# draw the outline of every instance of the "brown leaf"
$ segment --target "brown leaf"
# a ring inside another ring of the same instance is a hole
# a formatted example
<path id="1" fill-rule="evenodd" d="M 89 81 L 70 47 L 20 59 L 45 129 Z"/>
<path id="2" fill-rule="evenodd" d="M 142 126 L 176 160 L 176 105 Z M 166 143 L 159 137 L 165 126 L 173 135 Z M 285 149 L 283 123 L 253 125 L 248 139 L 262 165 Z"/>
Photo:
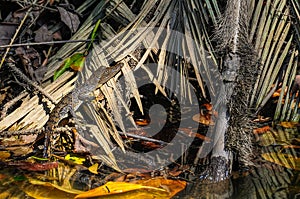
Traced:
<path id="1" fill-rule="evenodd" d="M 53 40 L 53 36 L 51 31 L 49 31 L 47 26 L 45 24 L 43 25 L 36 31 L 35 32 L 35 41 L 38 42 L 48 42 Z"/>
<path id="2" fill-rule="evenodd" d="M 11 23 L 0 23 L 0 45 L 8 45 L 17 28 L 17 24 Z"/>
<path id="3" fill-rule="evenodd" d="M 209 126 L 207 125 L 214 125 L 214 121 L 212 120 L 210 115 L 205 115 L 198 113 L 200 114 L 196 114 L 191 118 L 196 122 L 201 123 L 201 124 Z"/>
<path id="4" fill-rule="evenodd" d="M 62 21 L 68 26 L 72 33 L 76 32 L 79 26 L 80 22 L 79 17 L 75 14 L 72 13 L 68 11 L 62 7 L 57 6 L 57 8 L 60 14 L 61 18 Z"/>
<path id="5" fill-rule="evenodd" d="M 16 53 L 20 58 L 24 67 L 26 74 L 28 74 L 32 80 L 33 80 L 40 83 L 43 78 L 44 75 L 48 68 L 46 66 L 42 66 L 41 63 L 41 57 L 39 53 L 32 47 L 26 48 L 22 47 L 18 47 L 15 51 Z"/>
<path id="6" fill-rule="evenodd" d="M 262 134 L 270 130 L 271 128 L 271 127 L 267 125 L 268 126 L 265 126 L 258 128 L 253 129 L 253 133 L 256 134 Z"/>
<path id="7" fill-rule="evenodd" d="M 52 162 L 38 163 L 34 163 L 23 161 L 19 162 L 9 162 L 8 165 L 13 166 L 15 166 L 21 169 L 27 170 L 30 171 L 42 171 L 49 170 L 53 168 L 57 168 L 58 167 L 58 163 L 56 162 Z"/>
<path id="8" fill-rule="evenodd" d="M 28 154 L 32 152 L 33 150 L 33 148 L 32 147 L 24 146 L 17 146 L 13 147 L 6 147 L 6 150 L 10 151 L 15 156 L 23 156 Z"/>

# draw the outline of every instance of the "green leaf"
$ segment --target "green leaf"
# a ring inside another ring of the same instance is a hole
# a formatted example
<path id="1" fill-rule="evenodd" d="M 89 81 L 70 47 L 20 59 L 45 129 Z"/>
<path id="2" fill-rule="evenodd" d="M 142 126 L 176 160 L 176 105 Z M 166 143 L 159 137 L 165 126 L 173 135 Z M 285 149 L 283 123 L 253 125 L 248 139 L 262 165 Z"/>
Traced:
<path id="1" fill-rule="evenodd" d="M 91 40 L 87 48 L 87 52 L 89 50 L 96 37 L 96 33 L 99 27 L 101 20 L 99 19 L 95 25 L 95 26 L 92 32 L 91 36 Z"/>
<path id="2" fill-rule="evenodd" d="M 16 175 L 18 176 L 14 176 L 14 181 L 23 181 L 28 179 L 23 175 Z"/>
<path id="3" fill-rule="evenodd" d="M 76 71 L 80 70 L 83 66 L 85 61 L 85 57 L 83 53 L 78 53 L 74 54 L 70 57 L 66 59 L 62 65 L 55 71 L 53 79 L 55 80 L 60 76 L 67 70 L 70 68 L 71 68 Z"/>

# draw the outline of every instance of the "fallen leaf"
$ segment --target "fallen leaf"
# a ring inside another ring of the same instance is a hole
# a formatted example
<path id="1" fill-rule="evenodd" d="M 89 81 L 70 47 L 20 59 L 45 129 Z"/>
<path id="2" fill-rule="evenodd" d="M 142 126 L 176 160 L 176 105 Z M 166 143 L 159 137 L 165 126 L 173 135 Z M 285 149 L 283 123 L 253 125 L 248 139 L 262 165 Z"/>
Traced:
<path id="1" fill-rule="evenodd" d="M 107 199 L 112 198 L 123 198 L 127 199 L 132 198 L 168 198 L 169 194 L 165 189 L 142 185 L 124 182 L 109 182 L 104 185 L 94 189 L 88 191 L 83 193 L 76 196 L 75 199 L 83 198 L 102 197 Z"/>
<path id="2" fill-rule="evenodd" d="M 136 119 L 135 122 L 136 125 L 141 126 L 146 126 L 150 124 L 150 120 L 148 119 Z"/>
<path id="3" fill-rule="evenodd" d="M 157 187 L 157 188 L 161 187 L 165 189 L 169 192 L 168 198 L 172 198 L 174 196 L 179 192 L 183 190 L 186 186 L 186 182 L 185 181 L 177 180 L 166 179 L 161 177 L 157 177 L 159 178 L 154 178 L 146 180 L 138 180 L 134 182 L 142 185 L 147 186 Z"/>
<path id="4" fill-rule="evenodd" d="M 69 154 L 68 153 L 65 157 L 66 160 L 68 160 L 72 161 L 76 164 L 83 164 L 83 163 L 85 160 L 85 158 L 77 157 L 76 156 L 72 156 Z"/>
<path id="5" fill-rule="evenodd" d="M 53 40 L 53 36 L 51 31 L 49 31 L 47 25 L 43 24 L 45 25 L 42 25 L 39 29 L 35 31 L 35 42 L 48 42 Z"/>
<path id="6" fill-rule="evenodd" d="M 256 134 L 262 134 L 270 130 L 271 128 L 271 127 L 267 125 L 267 126 L 262 127 L 254 129 L 253 128 L 253 133 Z"/>
<path id="7" fill-rule="evenodd" d="M 199 113 L 199 114 L 194 115 L 192 118 L 194 121 L 204 125 L 214 125 L 214 123 L 211 118 L 211 115 L 204 115 Z"/>
<path id="8" fill-rule="evenodd" d="M 80 22 L 79 17 L 75 14 L 71 12 L 68 11 L 62 7 L 57 6 L 57 8 L 60 14 L 62 22 L 63 22 L 68 26 L 72 33 L 76 32 L 79 26 Z"/>
<path id="9" fill-rule="evenodd" d="M 75 194 L 80 194 L 84 192 L 76 189 L 73 189 L 69 186 L 59 186 L 59 185 L 48 182 L 45 182 L 33 179 L 29 179 L 29 182 L 33 185 L 41 185 L 47 187 L 51 187 L 64 192 L 66 193 Z"/>
<path id="10" fill-rule="evenodd" d="M 0 45 L 8 45 L 18 26 L 18 24 L 12 23 L 7 23 L 4 22 L 0 23 Z"/>
<path id="11" fill-rule="evenodd" d="M 97 174 L 98 174 L 98 170 L 97 172 L 98 168 L 98 165 L 99 167 L 98 163 L 96 163 L 94 164 L 87 169 L 92 173 Z"/>
<path id="12" fill-rule="evenodd" d="M 279 125 L 285 128 L 293 128 L 298 126 L 300 124 L 297 122 L 280 122 Z"/>
<path id="13" fill-rule="evenodd" d="M 18 168 L 25 170 L 32 171 L 43 171 L 53 169 L 58 167 L 58 162 L 53 162 L 37 163 L 33 163 L 24 161 L 20 161 L 18 162 L 9 162 L 8 165 L 17 167 Z"/>
<path id="14" fill-rule="evenodd" d="M 60 190 L 55 187 L 50 184 L 52 183 L 45 183 L 43 184 L 38 185 L 34 184 L 30 185 L 22 186 L 22 190 L 29 196 L 36 199 L 68 199 L 73 198 L 77 195 L 76 194 L 70 193 Z"/>
<path id="15" fill-rule="evenodd" d="M 4 160 L 10 157 L 11 156 L 9 152 L 7 151 L 0 151 L 0 159 L 3 160 Z"/>

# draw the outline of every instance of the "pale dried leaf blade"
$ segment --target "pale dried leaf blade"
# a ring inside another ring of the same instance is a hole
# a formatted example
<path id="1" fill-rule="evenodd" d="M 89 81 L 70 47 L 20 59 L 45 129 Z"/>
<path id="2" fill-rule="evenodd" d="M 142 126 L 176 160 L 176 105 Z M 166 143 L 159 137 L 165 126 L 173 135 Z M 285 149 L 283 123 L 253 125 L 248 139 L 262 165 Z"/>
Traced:
<path id="1" fill-rule="evenodd" d="M 124 67 L 122 69 L 123 74 L 125 79 L 126 85 L 127 86 L 129 87 L 130 91 L 135 99 L 142 114 L 144 114 L 143 109 L 142 103 L 140 98 L 139 91 L 137 87 L 137 86 L 134 74 L 131 70 L 130 67 L 127 62 L 124 62 Z"/>

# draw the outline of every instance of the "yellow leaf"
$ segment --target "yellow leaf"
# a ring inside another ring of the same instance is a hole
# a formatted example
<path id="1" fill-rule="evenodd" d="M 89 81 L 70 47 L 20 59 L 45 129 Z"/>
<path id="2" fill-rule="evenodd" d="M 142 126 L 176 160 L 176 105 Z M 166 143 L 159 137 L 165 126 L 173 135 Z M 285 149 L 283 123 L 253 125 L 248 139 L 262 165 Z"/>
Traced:
<path id="1" fill-rule="evenodd" d="M 300 158 L 294 156 L 290 154 L 278 153 L 272 152 L 274 153 L 268 153 L 262 154 L 262 157 L 266 160 L 290 169 L 299 170 L 300 170 Z"/>
<path id="2" fill-rule="evenodd" d="M 30 184 L 29 185 L 21 186 L 23 191 L 28 195 L 36 199 L 58 199 L 56 198 L 62 199 L 66 199 L 73 198 L 78 194 L 82 193 L 82 191 L 64 187 L 47 182 L 40 181 L 32 179 L 29 179 Z"/>
<path id="3" fill-rule="evenodd" d="M 10 157 L 10 153 L 7 151 L 0 151 L 0 159 L 3 160 L 4 160 Z"/>
<path id="4" fill-rule="evenodd" d="M 73 189 L 71 187 L 63 186 L 59 186 L 59 185 L 48 182 L 45 182 L 33 179 L 29 179 L 29 182 L 33 185 L 41 185 L 47 187 L 51 187 L 64 192 L 66 193 L 77 194 L 83 193 L 84 192 L 79 190 Z"/>
<path id="5" fill-rule="evenodd" d="M 148 199 L 162 199 L 171 198 L 177 194 L 180 191 L 184 189 L 186 185 L 185 181 L 176 180 L 172 180 L 161 178 L 157 178 L 153 179 L 145 180 L 140 180 L 129 183 L 123 182 L 109 182 L 106 184 L 97 188 L 78 195 L 75 197 L 76 199 L 83 198 L 91 198 L 93 197 L 109 199 L 117 198 L 130 199 L 135 199 L 139 198 Z"/>
<path id="6" fill-rule="evenodd" d="M 98 197 L 102 197 L 107 199 L 114 198 L 123 198 L 127 199 L 132 198 L 168 198 L 169 194 L 166 190 L 149 186 L 145 186 L 137 184 L 130 183 L 124 182 L 109 182 L 104 185 L 99 187 L 83 193 L 76 196 L 75 199 L 85 198 Z"/>
<path id="7" fill-rule="evenodd" d="M 152 179 L 144 180 L 140 180 L 133 182 L 136 183 L 141 184 L 147 186 L 157 187 L 161 187 L 165 189 L 169 192 L 169 197 L 171 198 L 176 195 L 176 194 L 184 189 L 186 185 L 186 182 L 184 181 L 167 179 L 163 178 L 154 178 Z"/>
<path id="8" fill-rule="evenodd" d="M 75 157 L 77 156 L 72 156 L 69 154 L 68 153 L 65 157 L 66 160 L 68 160 L 72 161 L 77 164 L 83 164 L 83 163 L 85 160 L 85 158 Z"/>
<path id="9" fill-rule="evenodd" d="M 285 128 L 293 128 L 298 126 L 298 122 L 280 122 L 280 124 L 279 125 Z"/>
<path id="10" fill-rule="evenodd" d="M 96 163 L 94 164 L 87 169 L 92 173 L 97 174 L 98 174 L 98 170 L 97 172 L 98 168 L 98 163 Z"/>

